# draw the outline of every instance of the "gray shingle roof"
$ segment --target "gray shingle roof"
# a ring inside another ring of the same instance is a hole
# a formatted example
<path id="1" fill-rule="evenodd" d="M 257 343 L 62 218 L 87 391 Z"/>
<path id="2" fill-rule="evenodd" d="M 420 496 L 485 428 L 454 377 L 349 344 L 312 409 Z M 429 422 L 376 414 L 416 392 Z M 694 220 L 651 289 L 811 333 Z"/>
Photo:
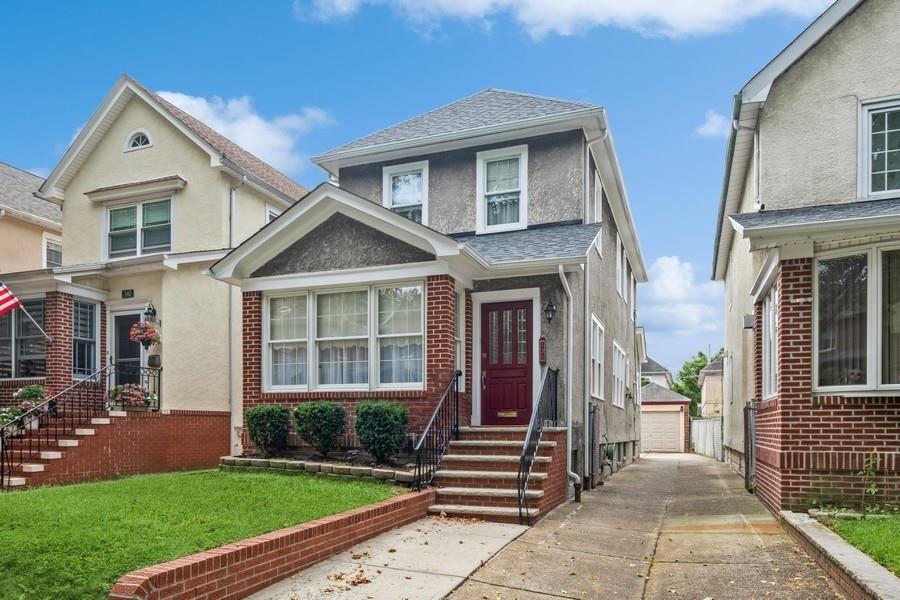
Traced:
<path id="1" fill-rule="evenodd" d="M 745 230 L 750 230 L 784 226 L 815 224 L 853 219 L 869 218 L 891 216 L 900 216 L 900 198 L 891 199 L 853 202 L 838 204 L 828 204 L 799 208 L 763 211 L 737 214 L 730 216 Z"/>
<path id="2" fill-rule="evenodd" d="M 566 113 L 599 107 L 591 104 L 490 88 L 392 126 L 385 128 L 329 151 L 320 157 L 326 157 L 346 151 L 363 149 L 387 143 L 409 141 L 436 135 L 464 131 L 477 128 L 521 121 L 534 118 L 561 115 Z"/>
<path id="3" fill-rule="evenodd" d="M 576 258 L 585 256 L 597 234 L 601 228 L 600 224 L 569 223 L 538 227 L 517 231 L 478 235 L 470 234 L 452 236 L 469 246 L 490 263 L 499 264 L 530 260 Z"/>
<path id="4" fill-rule="evenodd" d="M 642 403 L 664 402 L 690 402 L 690 398 L 682 395 L 669 389 L 654 383 L 649 383 L 641 388 L 641 399 Z"/>
<path id="5" fill-rule="evenodd" d="M 650 357 L 647 357 L 647 360 L 641 364 L 641 374 L 646 374 L 671 373 L 668 369 Z"/>
<path id="6" fill-rule="evenodd" d="M 709 373 L 714 372 L 722 372 L 724 365 L 724 358 L 720 356 L 716 359 L 708 363 L 708 365 L 700 372 L 705 372 Z"/>
<path id="7" fill-rule="evenodd" d="M 36 175 L 4 163 L 0 162 L 0 209 L 5 208 L 30 215 L 30 216 L 49 221 L 61 227 L 61 209 L 57 204 L 35 197 L 34 193 L 39 189 L 44 180 Z"/>
<path id="8" fill-rule="evenodd" d="M 263 181 L 277 190 L 296 200 L 305 195 L 308 191 L 287 176 L 189 114 L 150 90 L 135 80 L 130 80 L 161 104 L 165 109 L 218 152 L 242 169 Z"/>

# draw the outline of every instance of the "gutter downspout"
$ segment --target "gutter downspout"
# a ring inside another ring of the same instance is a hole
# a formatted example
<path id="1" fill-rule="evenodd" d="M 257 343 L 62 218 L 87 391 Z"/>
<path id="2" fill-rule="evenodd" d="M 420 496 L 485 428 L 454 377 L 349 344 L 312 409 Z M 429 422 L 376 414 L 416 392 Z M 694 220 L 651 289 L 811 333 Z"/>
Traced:
<path id="1" fill-rule="evenodd" d="M 584 343 L 582 358 L 583 364 L 584 414 L 584 464 L 584 470 L 585 477 L 591 476 L 589 484 L 593 488 L 592 470 L 593 465 L 588 466 L 587 462 L 591 456 L 591 437 L 594 431 L 588 432 L 588 427 L 590 423 L 590 376 L 590 352 L 592 320 L 591 316 L 590 291 L 590 273 L 589 266 L 591 258 L 590 252 L 594 249 L 589 249 L 584 266 L 584 325 L 583 329 Z M 604 427 L 608 428 L 608 421 L 604 412 Z M 602 467 L 600 475 L 602 478 Z"/>
<path id="2" fill-rule="evenodd" d="M 573 396 L 572 391 L 573 378 L 572 373 L 573 357 L 572 359 L 574 324 L 572 305 L 572 292 L 564 272 L 564 267 L 560 264 L 558 270 L 563 289 L 566 296 L 567 337 L 566 378 L 566 415 L 568 420 L 567 435 L 567 475 L 574 483 L 575 502 L 581 502 L 582 479 L 572 471 L 571 459 L 572 455 L 572 400 Z"/>
<path id="3" fill-rule="evenodd" d="M 230 431 L 231 453 L 236 453 L 240 443 L 234 423 L 235 401 L 235 393 L 233 375 L 234 367 L 234 342 L 233 338 L 234 306 L 232 286 L 227 286 L 228 300 L 228 383 L 229 414 L 231 422 Z M 237 190 L 247 182 L 247 175 L 242 175 L 239 184 L 229 187 L 229 221 L 228 244 L 229 250 L 235 247 L 235 209 Z"/>

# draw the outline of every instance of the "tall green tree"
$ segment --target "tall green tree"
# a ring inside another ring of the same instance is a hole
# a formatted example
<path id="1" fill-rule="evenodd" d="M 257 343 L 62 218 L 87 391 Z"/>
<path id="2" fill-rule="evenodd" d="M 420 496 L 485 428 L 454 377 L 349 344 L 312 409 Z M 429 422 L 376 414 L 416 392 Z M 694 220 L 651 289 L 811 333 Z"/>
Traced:
<path id="1" fill-rule="evenodd" d="M 724 352 L 724 347 L 710 357 L 701 351 L 695 356 L 686 361 L 678 373 L 672 386 L 672 390 L 691 399 L 690 414 L 696 417 L 700 415 L 700 411 L 701 391 L 699 381 L 699 373 L 704 368 L 712 361 L 720 357 Z"/>

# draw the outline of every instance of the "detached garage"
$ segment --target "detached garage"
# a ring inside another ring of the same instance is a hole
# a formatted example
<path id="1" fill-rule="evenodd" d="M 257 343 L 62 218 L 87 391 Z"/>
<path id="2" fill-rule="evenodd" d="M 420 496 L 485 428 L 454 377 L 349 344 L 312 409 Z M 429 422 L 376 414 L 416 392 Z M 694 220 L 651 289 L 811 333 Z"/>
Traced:
<path id="1" fill-rule="evenodd" d="M 653 382 L 641 388 L 641 444 L 643 452 L 689 452 L 690 428 L 690 399 Z"/>

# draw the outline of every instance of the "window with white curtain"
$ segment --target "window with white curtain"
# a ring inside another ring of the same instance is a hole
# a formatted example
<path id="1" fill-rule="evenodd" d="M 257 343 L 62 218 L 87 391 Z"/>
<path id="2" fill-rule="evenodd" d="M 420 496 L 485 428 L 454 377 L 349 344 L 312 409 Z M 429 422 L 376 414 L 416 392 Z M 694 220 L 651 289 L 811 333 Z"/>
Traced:
<path id="1" fill-rule="evenodd" d="M 613 405 L 624 409 L 625 399 L 627 359 L 625 351 L 619 346 L 617 342 L 613 342 L 613 348 L 614 352 L 613 359 L 613 378 L 614 384 Z"/>
<path id="2" fill-rule="evenodd" d="M 386 385 L 423 383 L 423 289 L 418 286 L 378 288 L 378 329 L 379 383 Z"/>
<path id="3" fill-rule="evenodd" d="M 763 302 L 762 313 L 762 370 L 763 398 L 769 398 L 777 394 L 778 363 L 777 355 L 778 329 L 778 293 L 777 286 L 773 286 L 769 291 Z"/>
<path id="4" fill-rule="evenodd" d="M 476 182 L 478 201 L 478 209 L 476 217 L 476 228 L 479 233 L 524 229 L 527 225 L 527 145 L 481 152 L 477 153 Z"/>
<path id="5" fill-rule="evenodd" d="M 596 398 L 603 399 L 604 395 L 605 343 L 605 330 L 601 321 L 594 315 L 592 315 L 591 334 L 591 395 Z"/>
<path id="6" fill-rule="evenodd" d="M 269 307 L 268 342 L 270 374 L 270 382 L 272 386 L 306 386 L 308 381 L 308 295 L 302 294 L 285 297 L 268 298 Z"/>
<path id="7" fill-rule="evenodd" d="M 318 366 L 318 386 L 355 386 L 364 385 L 369 382 L 369 339 L 368 290 L 355 290 L 338 292 L 316 294 L 316 346 Z"/>
<path id="8" fill-rule="evenodd" d="M 110 259 L 169 251 L 171 247 L 171 202 L 167 199 L 126 206 L 111 207 L 108 212 L 108 221 L 107 252 Z"/>
<path id="9" fill-rule="evenodd" d="M 341 388 L 420 387 L 424 382 L 424 286 L 420 283 L 370 286 L 355 289 L 302 292 L 267 297 L 264 328 L 266 349 L 265 380 L 271 389 L 310 389 L 310 386 L 327 389 Z"/>
<path id="10" fill-rule="evenodd" d="M 96 303 L 75 300 L 73 304 L 73 351 L 72 355 L 73 369 L 73 377 L 80 378 L 89 376 L 97 370 L 97 348 L 98 320 L 97 316 L 98 308 Z"/>
<path id="11" fill-rule="evenodd" d="M 818 327 L 817 340 L 817 382 L 820 387 L 839 387 L 866 386 L 869 380 L 869 368 L 868 345 L 869 337 L 868 322 L 869 318 L 868 303 L 870 283 L 870 253 L 818 259 L 816 269 L 817 286 L 816 319 Z"/>

